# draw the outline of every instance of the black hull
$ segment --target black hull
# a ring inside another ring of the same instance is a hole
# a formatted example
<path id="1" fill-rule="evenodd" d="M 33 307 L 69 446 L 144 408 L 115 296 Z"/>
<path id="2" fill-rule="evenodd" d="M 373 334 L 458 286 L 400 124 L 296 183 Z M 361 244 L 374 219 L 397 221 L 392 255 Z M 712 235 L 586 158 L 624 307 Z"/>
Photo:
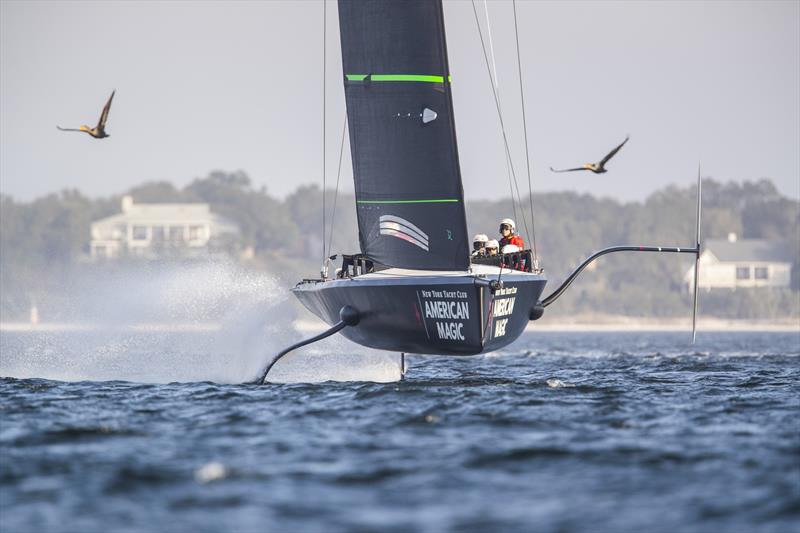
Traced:
<path id="1" fill-rule="evenodd" d="M 544 276 L 505 270 L 502 276 L 503 288 L 492 293 L 485 280 L 497 279 L 496 275 L 481 278 L 468 274 L 429 275 L 423 274 L 396 275 L 379 273 L 349 279 L 306 282 L 300 284 L 292 290 L 305 307 L 329 324 L 339 322 L 339 310 L 347 304 L 359 311 L 360 321 L 357 326 L 344 328 L 341 333 L 349 339 L 366 347 L 399 352 L 446 355 L 470 355 L 497 350 L 516 340 L 529 322 L 532 309 L 540 297 L 546 283 Z"/>

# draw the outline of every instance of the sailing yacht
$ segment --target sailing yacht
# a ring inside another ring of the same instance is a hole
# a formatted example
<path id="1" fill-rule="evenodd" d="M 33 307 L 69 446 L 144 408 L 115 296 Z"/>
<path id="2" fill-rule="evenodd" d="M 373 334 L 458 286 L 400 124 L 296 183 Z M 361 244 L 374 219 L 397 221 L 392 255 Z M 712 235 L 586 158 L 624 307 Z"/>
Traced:
<path id="1" fill-rule="evenodd" d="M 340 321 L 340 311 L 347 306 L 359 313 L 358 325 L 341 330 L 344 337 L 371 348 L 424 354 L 469 355 L 498 349 L 514 341 L 538 312 L 537 304 L 547 281 L 543 273 L 533 271 L 530 251 L 478 264 L 471 263 L 453 108 L 442 5 L 441 1 L 421 0 L 408 2 L 340 0 L 339 13 L 344 84 L 355 187 L 360 253 L 344 257 L 342 268 L 330 279 L 303 280 L 292 291 L 307 308 L 331 325 Z"/>
<path id="2" fill-rule="evenodd" d="M 538 320 L 589 264 L 603 255 L 619 252 L 693 253 L 697 277 L 700 251 L 700 177 L 699 168 L 695 246 L 683 247 L 615 245 L 592 254 L 547 297 L 541 298 L 547 279 L 530 249 L 488 258 L 471 258 L 459 161 L 442 5 L 441 0 L 338 0 L 343 70 L 342 70 L 354 179 L 360 252 L 342 256 L 342 264 L 331 276 L 324 265 L 318 278 L 302 280 L 291 290 L 303 305 L 331 326 L 325 332 L 284 349 L 271 360 L 258 382 L 263 382 L 273 365 L 290 351 L 339 332 L 360 345 L 404 354 L 473 355 L 499 349 L 517 340 L 531 320 Z M 693 340 L 697 307 L 697 285 L 695 281 Z M 495 91 L 495 101 L 501 121 L 500 106 Z"/>

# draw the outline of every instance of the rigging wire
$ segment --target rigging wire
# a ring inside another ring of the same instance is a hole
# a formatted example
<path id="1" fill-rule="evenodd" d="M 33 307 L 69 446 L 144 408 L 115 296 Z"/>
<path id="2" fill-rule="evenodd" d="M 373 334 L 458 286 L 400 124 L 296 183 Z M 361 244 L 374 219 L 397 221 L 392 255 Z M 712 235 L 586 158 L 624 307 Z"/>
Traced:
<path id="1" fill-rule="evenodd" d="M 499 82 L 497 74 L 495 54 L 494 55 L 493 42 L 490 20 L 488 9 L 488 0 L 484 0 L 484 6 L 485 14 L 487 25 L 487 31 L 489 40 L 490 50 L 492 61 L 492 65 L 494 76 L 494 83 L 495 87 L 499 89 Z"/>
<path id="2" fill-rule="evenodd" d="M 484 6 L 489 40 L 489 44 L 492 60 L 492 65 L 494 76 L 493 80 L 495 90 L 499 91 L 499 81 L 496 68 L 496 61 L 493 46 L 493 41 L 491 29 L 490 20 L 488 9 L 488 0 L 484 0 Z M 511 198 L 513 215 L 515 220 L 518 219 L 516 206 L 516 202 L 514 200 L 514 191 L 511 174 L 510 165 L 510 160 L 507 153 L 505 155 L 505 160 Z"/>
<path id="3" fill-rule="evenodd" d="M 531 219 L 534 269 L 538 270 L 539 262 L 537 251 L 535 229 L 535 223 L 533 201 L 533 194 L 531 176 L 529 150 L 527 131 L 527 124 L 525 110 L 525 105 L 521 64 L 518 29 L 516 5 L 516 0 L 512 0 L 514 19 L 515 35 L 519 80 L 520 94 L 522 109 L 522 113 L 527 171 L 527 175 L 529 191 L 530 213 Z"/>
<path id="4" fill-rule="evenodd" d="M 510 168 L 510 162 L 507 152 L 505 158 L 507 170 L 507 175 L 509 182 L 509 186 L 511 198 L 512 208 L 514 220 L 518 220 L 516 205 L 513 186 L 512 182 L 512 178 Z"/>
<path id="5" fill-rule="evenodd" d="M 323 42 L 322 89 L 323 87 L 322 96 L 323 117 L 322 124 L 322 268 L 324 277 L 326 255 L 325 250 L 326 218 L 326 201 L 325 197 L 326 179 L 326 64 L 327 40 L 326 36 L 327 24 L 327 4 L 326 0 L 322 0 L 323 6 Z"/>
<path id="6" fill-rule="evenodd" d="M 344 124 L 343 125 L 338 166 L 335 193 L 333 201 L 330 232 L 328 242 L 328 250 L 326 257 L 330 255 L 332 248 L 332 241 L 334 230 L 335 218 L 338 195 L 342 164 L 345 139 L 347 128 L 347 113 L 345 112 Z"/>
<path id="7" fill-rule="evenodd" d="M 506 132 L 499 99 L 498 92 L 492 82 L 492 89 L 499 120 L 507 158 L 509 161 L 511 172 L 516 190 L 521 204 L 521 197 L 515 171 L 513 165 L 513 159 L 511 156 Z M 491 83 L 492 75 L 486 48 L 475 5 L 475 0 L 471 0 L 474 15 L 479 35 L 488 75 Z M 524 211 L 522 211 L 522 218 L 526 233 L 529 235 L 530 233 Z M 514 202 L 513 191 L 512 193 L 512 203 Z"/>

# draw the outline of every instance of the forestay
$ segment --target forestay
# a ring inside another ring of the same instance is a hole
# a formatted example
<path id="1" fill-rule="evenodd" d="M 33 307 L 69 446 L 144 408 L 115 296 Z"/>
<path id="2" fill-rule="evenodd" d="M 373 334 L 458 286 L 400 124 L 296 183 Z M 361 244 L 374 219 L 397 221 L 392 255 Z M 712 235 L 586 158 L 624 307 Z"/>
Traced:
<path id="1" fill-rule="evenodd" d="M 361 250 L 370 258 L 385 265 L 405 268 L 437 270 L 467 270 L 469 263 L 469 248 L 457 149 L 441 2 L 428 0 L 398 1 L 376 0 L 339 0 L 339 11 L 345 90 L 349 125 Z"/>

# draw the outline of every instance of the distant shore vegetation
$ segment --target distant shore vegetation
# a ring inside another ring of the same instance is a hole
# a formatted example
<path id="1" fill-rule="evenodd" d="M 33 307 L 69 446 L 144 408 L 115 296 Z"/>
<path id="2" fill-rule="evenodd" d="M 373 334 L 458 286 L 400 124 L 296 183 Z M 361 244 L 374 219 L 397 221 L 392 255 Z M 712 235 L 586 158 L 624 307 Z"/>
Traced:
<path id="1" fill-rule="evenodd" d="M 289 287 L 294 280 L 317 275 L 322 257 L 322 190 L 317 186 L 302 186 L 283 200 L 270 195 L 267 189 L 255 187 L 245 172 L 215 171 L 180 188 L 168 182 L 147 182 L 112 197 L 92 198 L 75 189 L 65 190 L 23 203 L 0 193 L 0 321 L 26 320 L 33 304 L 51 299 L 79 273 L 119 268 L 119 264 L 100 264 L 89 261 L 90 225 L 94 221 L 120 212 L 121 197 L 131 195 L 136 203 L 208 203 L 213 211 L 238 224 L 240 235 L 227 251 L 229 258 L 246 268 L 272 273 Z M 695 188 L 670 186 L 652 193 L 644 202 L 625 202 L 570 192 L 534 193 L 536 246 L 549 279 L 548 290 L 556 287 L 583 259 L 596 250 L 617 244 L 693 246 L 695 215 Z M 708 316 L 748 319 L 782 319 L 800 317 L 800 203 L 781 195 L 769 179 L 724 184 L 706 177 L 703 182 L 703 209 L 702 232 L 705 239 L 723 239 L 733 232 L 743 239 L 753 238 L 785 241 L 793 259 L 791 287 L 783 289 L 714 290 L 701 296 L 701 313 Z M 690 256 L 635 254 L 617 254 L 601 258 L 590 272 L 586 272 L 548 312 L 551 316 L 596 313 L 642 317 L 678 317 L 690 313 L 691 298 L 682 279 L 692 262 Z M 328 218 L 326 242 L 331 239 L 331 253 L 351 253 L 359 250 L 354 196 L 325 190 Z M 528 197 L 514 207 L 510 199 L 495 201 L 466 201 L 469 233 L 495 234 L 500 219 L 517 214 L 517 225 L 530 246 L 533 240 L 520 212 L 528 207 Z M 329 221 L 335 201 L 336 212 L 332 229 Z M 129 268 L 136 261 L 123 259 Z"/>

